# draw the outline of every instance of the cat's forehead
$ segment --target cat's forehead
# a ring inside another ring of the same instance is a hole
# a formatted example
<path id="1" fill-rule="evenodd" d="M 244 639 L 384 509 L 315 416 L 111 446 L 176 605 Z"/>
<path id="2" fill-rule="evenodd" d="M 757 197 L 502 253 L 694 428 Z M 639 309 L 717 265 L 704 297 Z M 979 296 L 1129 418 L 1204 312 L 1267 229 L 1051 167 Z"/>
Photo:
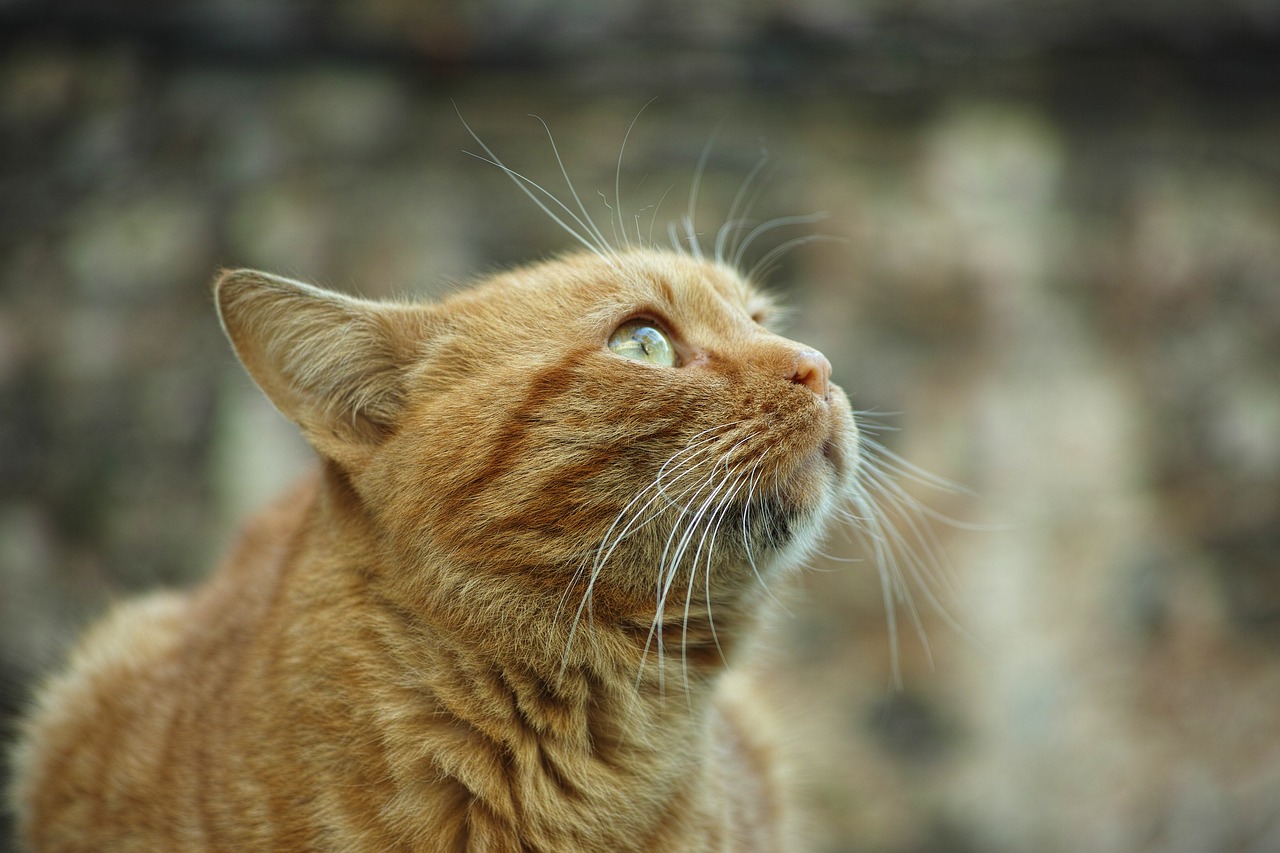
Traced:
<path id="1" fill-rule="evenodd" d="M 650 278 L 655 287 L 663 292 L 669 298 L 678 299 L 681 291 L 697 295 L 702 292 L 713 293 L 731 302 L 746 305 L 751 299 L 755 291 L 744 279 L 727 266 L 674 253 L 636 256 L 633 262 L 641 275 Z"/>
<path id="2" fill-rule="evenodd" d="M 609 331 L 629 315 L 652 315 L 681 328 L 704 330 L 709 333 L 728 334 L 754 322 L 766 323 L 775 314 L 771 299 L 727 265 L 670 251 L 639 250 L 606 254 L 579 253 L 492 277 L 480 286 L 457 293 L 440 308 L 471 328 L 473 334 L 502 336 L 511 346 L 517 337 L 541 341 L 550 327 L 567 334 L 572 330 L 592 336 Z"/>
<path id="3" fill-rule="evenodd" d="M 723 264 L 674 252 L 658 251 L 636 251 L 605 258 L 589 255 L 579 256 L 568 262 L 584 274 L 582 295 L 587 301 L 614 302 L 647 302 L 656 307 L 679 311 L 698 308 L 728 310 L 750 314 L 768 306 L 768 299 L 734 270 Z"/>

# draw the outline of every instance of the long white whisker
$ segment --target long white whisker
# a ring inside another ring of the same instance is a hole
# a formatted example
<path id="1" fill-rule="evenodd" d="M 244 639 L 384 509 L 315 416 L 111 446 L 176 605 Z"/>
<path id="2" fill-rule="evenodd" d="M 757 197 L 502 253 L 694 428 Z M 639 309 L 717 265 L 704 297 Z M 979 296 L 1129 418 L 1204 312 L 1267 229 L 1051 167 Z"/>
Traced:
<path id="1" fill-rule="evenodd" d="M 715 469 L 724 466 L 727 478 L 729 467 L 729 460 L 733 453 L 744 443 L 752 438 L 754 434 L 750 434 L 740 439 L 736 442 L 721 455 L 713 467 L 711 474 L 714 475 Z M 675 561 L 678 562 L 688 544 L 688 537 L 686 536 L 682 541 Z M 710 500 L 713 499 L 720 487 L 717 487 L 703 504 L 699 511 L 700 513 L 704 511 Z"/>
<path id="2" fill-rule="evenodd" d="M 753 168 L 748 173 L 735 196 L 730 207 L 724 223 L 718 233 L 715 248 L 715 258 L 721 263 L 726 263 L 725 250 L 730 233 L 736 232 L 745 222 L 740 218 L 743 202 L 747 192 L 758 174 L 769 161 L 768 153 L 764 152 Z"/>
<path id="3" fill-rule="evenodd" d="M 756 490 L 763 476 L 763 471 L 759 469 L 772 448 L 766 448 L 751 469 L 751 477 L 746 498 L 743 505 L 742 524 L 742 529 L 744 548 L 748 563 L 755 577 L 765 592 L 776 605 L 785 607 L 765 581 L 759 570 L 752 551 L 751 538 L 749 533 L 750 525 L 749 514 L 754 503 Z"/>
<path id="4" fill-rule="evenodd" d="M 528 188 L 532 187 L 549 198 L 553 203 L 564 211 L 566 215 L 584 229 L 590 228 L 574 213 L 549 191 L 529 178 L 507 166 L 495 158 L 482 156 L 473 152 L 463 151 L 468 155 L 501 169 L 549 217 L 567 233 L 581 243 L 595 255 L 612 264 L 607 246 L 594 243 L 569 224 Z"/>
<path id="5" fill-rule="evenodd" d="M 787 252 L 799 246 L 814 242 L 825 241 L 837 241 L 841 238 L 830 235 L 816 234 L 793 238 L 770 250 L 755 263 L 747 275 L 748 280 L 761 281 L 767 278 L 772 272 L 774 262 Z"/>
<path id="6" fill-rule="evenodd" d="M 665 461 L 652 481 L 634 497 L 619 513 L 603 538 L 596 552 L 587 585 L 571 625 L 561 669 L 562 675 L 568 659 L 568 653 L 583 613 L 589 602 L 600 572 L 615 550 L 627 536 L 659 517 L 661 510 L 641 519 L 646 510 L 661 498 L 671 501 L 666 491 L 677 482 L 697 470 L 696 457 L 706 452 L 716 436 L 703 437 L 710 433 L 730 428 L 738 422 L 705 429 L 691 438 L 688 443 Z M 580 578 L 586 567 L 585 561 L 575 572 L 561 598 L 557 613 L 563 608 L 569 589 Z M 688 457 L 681 460 L 677 468 L 685 468 L 676 477 L 668 479 L 668 469 L 675 460 L 688 452 Z M 631 510 L 651 492 L 653 493 L 637 511 Z M 630 520 L 623 522 L 630 512 Z M 622 529 L 615 533 L 621 523 Z"/>
<path id="7" fill-rule="evenodd" d="M 658 586 L 655 618 L 647 640 L 642 661 L 656 632 L 659 661 L 663 659 L 664 649 L 661 627 L 664 620 L 666 604 L 682 560 L 698 524 L 724 482 L 713 488 L 705 499 L 700 496 L 712 485 L 716 469 L 726 462 L 732 448 L 718 459 L 709 475 L 693 492 L 681 510 L 680 518 L 685 521 L 682 534 L 680 524 L 673 525 L 662 554 L 658 576 Z M 702 502 L 690 516 L 689 509 L 701 498 Z M 660 685 L 663 677 L 660 671 Z"/>
<path id="8" fill-rule="evenodd" d="M 647 242 L 650 246 L 654 245 L 653 236 L 653 231 L 657 221 L 662 204 L 670 193 L 675 188 L 673 183 L 663 193 L 654 207 L 649 229 Z M 679 246 L 674 244 L 674 229 L 669 222 L 669 232 L 671 233 L 673 242 L 673 248 L 679 251 Z"/>
<path id="9" fill-rule="evenodd" d="M 890 640 L 890 665 L 892 679 L 896 689 L 902 690 L 902 677 L 899 647 L 899 635 L 895 600 L 901 596 L 901 575 L 891 548 L 879 527 L 879 521 L 872 505 L 859 487 L 855 492 L 855 500 L 866 519 L 857 529 L 866 533 L 880 580 L 883 604 L 886 615 L 886 625 Z M 918 620 L 916 620 L 917 630 L 927 651 L 929 643 Z M 914 605 L 909 604 L 911 615 L 915 618 Z"/>
<path id="10" fill-rule="evenodd" d="M 581 220 L 594 236 L 606 254 L 614 254 L 614 249 L 608 242 L 603 233 L 595 224 L 575 188 L 559 152 L 553 136 L 547 123 L 540 117 L 536 115 L 530 115 L 543 125 L 546 131 L 549 143 L 566 184 L 582 215 Z"/>
<path id="11" fill-rule="evenodd" d="M 620 192 L 620 176 L 625 149 L 631 133 L 640 117 L 650 104 L 654 103 L 655 97 L 645 103 L 633 118 L 628 127 L 619 150 L 615 172 L 615 200 L 618 225 L 622 233 L 624 243 L 628 248 L 630 245 L 622 211 L 623 205 Z"/>
<path id="12" fill-rule="evenodd" d="M 779 217 L 760 224 L 753 229 L 735 250 L 732 261 L 732 266 L 737 269 L 741 269 L 742 259 L 752 243 L 761 235 L 781 227 L 812 224 L 827 217 L 825 213 Z"/>
<path id="13" fill-rule="evenodd" d="M 920 468 L 897 454 L 882 443 L 864 435 L 859 441 L 868 454 L 879 459 L 881 464 L 889 468 L 899 475 L 939 490 L 975 496 L 973 491 L 961 485 Z M 879 429 L 885 429 L 884 425 L 868 421 L 859 420 L 859 426 L 863 431 Z"/>
<path id="14" fill-rule="evenodd" d="M 465 120 L 455 103 L 455 111 L 464 127 L 488 157 L 469 152 L 465 153 L 499 168 L 545 213 L 564 230 L 596 255 L 612 264 L 608 245 L 594 232 L 594 227 L 580 218 L 552 193 L 528 177 L 505 165 L 501 160 L 477 134 Z M 583 230 L 599 239 L 600 243 L 594 243 L 558 215 L 528 187 L 535 188 L 549 199 Z"/>
<path id="15" fill-rule="evenodd" d="M 741 473 L 723 498 L 712 520 L 714 527 L 711 531 L 710 542 L 707 552 L 704 575 L 704 596 L 709 628 L 713 642 L 721 659 L 727 666 L 728 661 L 719 640 L 712 608 L 711 578 L 712 566 L 712 551 L 721 526 L 736 495 L 750 478 L 750 471 Z M 695 565 L 699 557 L 695 554 Z M 688 622 L 688 615 L 686 611 L 686 626 Z M 699 553 L 703 546 L 699 543 Z M 689 604 L 687 599 L 686 610 Z"/>
<path id="16" fill-rule="evenodd" d="M 593 581 L 600 570 L 625 538 L 658 518 L 666 508 L 665 506 L 646 517 L 642 517 L 647 510 L 661 499 L 669 505 L 673 502 L 668 492 L 671 487 L 697 470 L 698 463 L 693 460 L 707 449 L 704 448 L 681 462 L 677 469 L 679 473 L 673 478 L 667 479 L 664 474 L 668 461 L 653 482 L 632 499 L 619 515 L 606 533 L 594 562 L 592 576 Z M 632 515 L 619 532 L 613 533 L 628 512 L 650 491 L 655 492 Z"/>
<path id="17" fill-rule="evenodd" d="M 681 509 L 681 519 L 685 522 L 684 533 L 680 533 L 680 525 L 674 525 L 665 545 L 660 563 L 658 601 L 660 615 L 664 610 L 666 601 L 694 527 L 705 510 L 709 498 L 704 499 L 700 497 L 709 486 L 711 480 L 709 475 L 693 492 L 686 503 Z M 702 502 L 691 516 L 689 511 L 700 498 Z M 712 467 L 711 475 L 713 475 L 718 463 Z M 675 551 L 671 550 L 674 543 Z"/>
<path id="18" fill-rule="evenodd" d="M 686 553 L 699 526 L 704 528 L 690 565 L 690 574 L 684 610 L 681 637 L 681 656 L 685 688 L 687 697 L 689 689 L 687 658 L 687 636 L 693 586 L 696 578 L 699 556 L 709 534 L 711 519 L 707 517 L 707 511 L 716 501 L 717 496 L 725 488 L 730 476 L 730 472 L 726 464 L 725 472 L 716 486 L 707 496 L 687 526 L 672 564 L 678 566 Z"/>
<path id="19" fill-rule="evenodd" d="M 908 572 L 935 611 L 956 631 L 963 634 L 967 633 L 941 601 L 934 589 L 935 584 L 943 586 L 953 597 L 961 594 L 954 585 L 951 575 L 939 561 L 937 555 L 942 550 L 932 530 L 918 520 L 919 505 L 909 497 L 904 500 L 890 493 L 883 483 L 875 479 L 869 479 L 867 484 L 883 498 L 896 512 L 906 525 L 918 548 L 883 516 L 877 522 L 895 546 L 894 550 L 903 555 Z"/>
<path id="20" fill-rule="evenodd" d="M 690 248 L 697 259 L 702 260 L 703 254 L 695 231 L 696 211 L 697 201 L 704 172 L 707 163 L 716 138 L 721 129 L 719 125 L 702 148 L 691 184 L 688 209 L 683 221 L 685 230 L 689 240 Z"/>
<path id="21" fill-rule="evenodd" d="M 666 600 L 679 563 L 669 560 L 671 545 L 680 528 L 680 521 L 688 517 L 689 510 L 707 485 L 708 480 L 704 479 L 696 488 L 687 489 L 671 500 L 672 507 L 688 494 L 688 499 L 679 509 L 679 513 L 665 544 L 659 563 L 656 580 L 657 588 L 654 617 L 643 648 L 637 679 L 638 685 L 650 650 L 656 638 L 659 673 L 659 690 L 661 694 L 665 689 L 664 644 L 661 628 L 664 619 Z M 690 445 L 696 439 L 711 432 L 732 427 L 738 422 L 703 430 L 690 440 Z M 697 443 L 700 445 L 715 440 L 716 436 Z"/>

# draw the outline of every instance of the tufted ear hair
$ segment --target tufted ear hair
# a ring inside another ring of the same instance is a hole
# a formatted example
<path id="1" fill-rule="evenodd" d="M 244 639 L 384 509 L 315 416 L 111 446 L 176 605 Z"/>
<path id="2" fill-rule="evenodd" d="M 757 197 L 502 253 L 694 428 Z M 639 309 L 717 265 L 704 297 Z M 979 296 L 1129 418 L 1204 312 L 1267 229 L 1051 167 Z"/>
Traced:
<path id="1" fill-rule="evenodd" d="M 282 413 L 300 426 L 307 439 L 319 453 L 349 467 L 358 465 L 391 432 L 404 405 L 407 392 L 406 381 L 436 323 L 432 307 L 376 303 L 329 292 L 310 285 L 256 271 L 224 271 L 213 286 L 221 324 L 248 373 Z"/>

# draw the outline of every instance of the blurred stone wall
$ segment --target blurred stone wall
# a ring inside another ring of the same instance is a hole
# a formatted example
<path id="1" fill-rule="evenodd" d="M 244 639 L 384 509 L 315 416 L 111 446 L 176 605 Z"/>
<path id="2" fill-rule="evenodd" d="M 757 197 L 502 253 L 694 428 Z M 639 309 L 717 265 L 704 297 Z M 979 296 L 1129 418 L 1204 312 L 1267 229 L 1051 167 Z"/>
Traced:
<path id="1" fill-rule="evenodd" d="M 783 253 L 769 281 L 795 309 L 789 335 L 824 349 L 856 405 L 893 429 L 877 437 L 914 463 L 964 485 L 971 494 L 906 482 L 915 498 L 963 525 L 932 524 L 939 561 L 916 564 L 920 631 L 900 602 L 895 653 L 875 569 L 849 536 L 835 535 L 780 616 L 762 668 L 792 739 L 815 851 L 1280 850 L 1280 97 L 1275 3 L 1144 4 L 911 3 L 711 4 L 695 15 L 682 4 L 321 4 L 214 1 L 187 4 L 0 4 L 0 704 L 8 717 L 84 624 L 114 599 L 146 588 L 195 582 L 213 566 L 239 522 L 310 464 L 309 452 L 242 374 L 217 329 L 207 286 L 220 265 L 251 265 L 367 295 L 437 294 L 474 275 L 574 247 L 574 242 L 477 153 L 464 119 L 503 160 L 568 199 L 541 116 L 592 215 L 665 243 L 666 222 L 684 214 L 698 157 L 714 137 L 696 208 L 699 231 L 713 234 L 764 150 L 769 158 L 753 211 L 759 219 L 826 212 L 822 222 L 779 229 L 752 246 L 750 264 L 795 236 L 831 235 Z"/>

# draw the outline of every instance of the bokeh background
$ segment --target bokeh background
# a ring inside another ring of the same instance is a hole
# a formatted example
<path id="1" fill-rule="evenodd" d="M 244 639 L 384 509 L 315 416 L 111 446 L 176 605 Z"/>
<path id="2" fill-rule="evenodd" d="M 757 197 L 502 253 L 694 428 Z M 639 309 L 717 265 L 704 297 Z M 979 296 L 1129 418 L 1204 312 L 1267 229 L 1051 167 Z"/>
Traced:
<path id="1" fill-rule="evenodd" d="M 761 672 L 792 747 L 813 851 L 1280 851 L 1280 5 L 1272 0 L 965 0 L 512 2 L 218 0 L 69 3 L 2 0 L 0 8 L 0 713 L 6 733 L 37 677 L 111 600 L 157 586 L 190 584 L 211 569 L 239 522 L 310 465 L 310 454 L 240 372 L 218 330 L 207 287 L 219 266 L 251 265 L 367 295 L 436 294 L 472 276 L 575 247 L 575 243 L 476 153 L 462 117 L 503 160 L 568 199 L 541 117 L 588 208 L 603 223 L 617 206 L 630 226 L 665 243 L 666 223 L 686 212 L 694 170 L 710 139 L 695 223 L 712 235 L 765 151 L 752 218 L 826 213 L 822 222 L 780 228 L 754 243 L 748 264 L 805 233 L 832 236 L 783 253 L 768 281 L 795 308 L 788 334 L 824 349 L 858 408 L 880 411 L 889 447 L 968 492 L 906 486 L 925 505 L 963 524 L 935 524 L 943 615 L 917 590 L 923 633 L 899 607 L 900 689 L 876 569 L 839 534 L 800 581 L 766 648 Z"/>

